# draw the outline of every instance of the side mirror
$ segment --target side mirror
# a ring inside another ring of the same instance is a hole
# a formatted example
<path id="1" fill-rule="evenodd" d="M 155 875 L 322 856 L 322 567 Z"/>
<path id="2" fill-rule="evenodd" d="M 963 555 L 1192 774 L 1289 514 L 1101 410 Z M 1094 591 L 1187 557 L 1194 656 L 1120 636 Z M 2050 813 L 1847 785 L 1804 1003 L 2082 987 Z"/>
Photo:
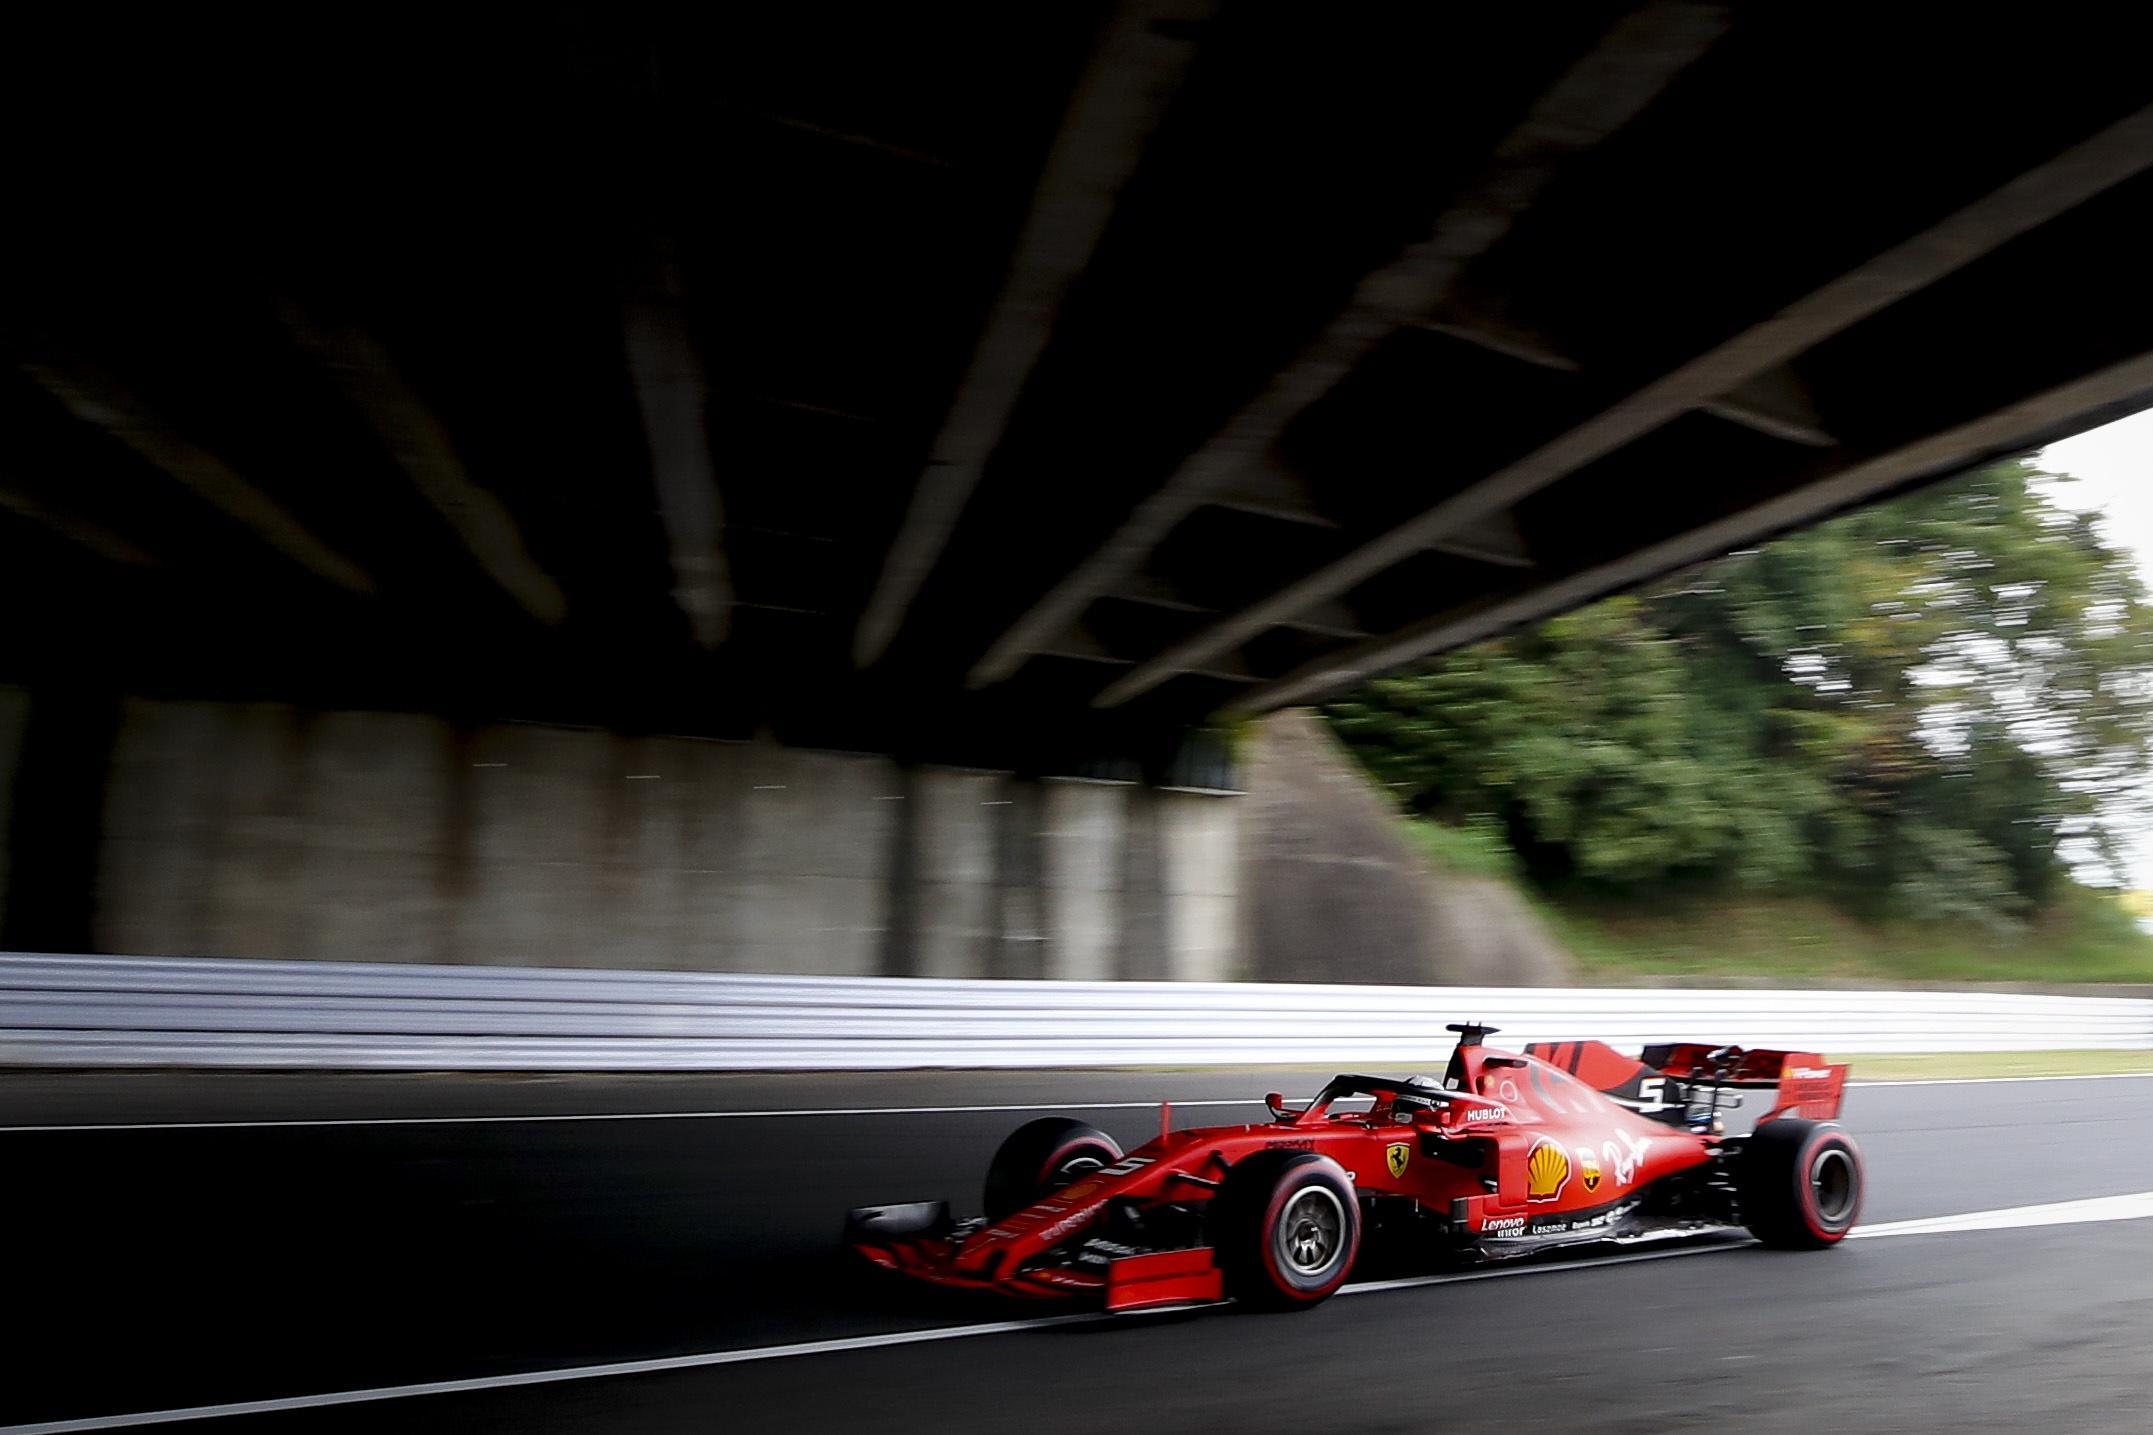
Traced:
<path id="1" fill-rule="evenodd" d="M 1285 1107 L 1285 1099 L 1282 1092 L 1267 1092 L 1264 1097 L 1264 1102 L 1275 1120 L 1283 1120 L 1289 1113 Z"/>

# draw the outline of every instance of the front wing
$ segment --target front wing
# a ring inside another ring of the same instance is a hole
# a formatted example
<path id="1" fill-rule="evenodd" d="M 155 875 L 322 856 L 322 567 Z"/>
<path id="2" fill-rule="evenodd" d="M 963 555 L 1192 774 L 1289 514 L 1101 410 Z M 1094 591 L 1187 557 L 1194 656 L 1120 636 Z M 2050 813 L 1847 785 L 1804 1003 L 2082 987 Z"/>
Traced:
<path id="1" fill-rule="evenodd" d="M 974 1233 L 952 1222 L 945 1202 L 859 1208 L 848 1214 L 846 1245 L 876 1268 L 943 1286 L 1031 1299 L 1089 1299 L 1101 1302 L 1108 1311 L 1119 1313 L 1213 1303 L 1223 1299 L 1223 1280 L 1210 1247 L 1142 1251 L 1094 1237 L 1080 1243 L 1067 1261 L 1005 1262 L 984 1270 L 967 1269 L 958 1259 L 965 1236 Z"/>

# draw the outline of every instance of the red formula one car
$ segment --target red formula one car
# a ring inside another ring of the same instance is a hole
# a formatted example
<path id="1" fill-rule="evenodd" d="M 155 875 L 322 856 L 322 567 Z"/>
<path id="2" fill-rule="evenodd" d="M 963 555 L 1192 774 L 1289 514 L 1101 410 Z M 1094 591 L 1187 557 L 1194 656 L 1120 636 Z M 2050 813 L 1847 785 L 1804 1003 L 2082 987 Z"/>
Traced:
<path id="1" fill-rule="evenodd" d="M 1864 1184 L 1860 1152 L 1835 1123 L 1847 1069 L 1811 1054 L 1686 1044 L 1649 1048 L 1635 1061 L 1598 1042 L 1536 1044 L 1515 1055 L 1483 1046 L 1490 1026 L 1452 1025 L 1460 1037 L 1443 1080 L 1338 1075 L 1300 1110 L 1270 1094 L 1270 1123 L 1169 1131 L 1128 1155 L 1106 1134 L 1070 1118 L 1043 1118 L 1019 1128 L 994 1155 L 985 1184 L 985 1218 L 953 1222 L 946 1201 L 870 1207 L 849 1213 L 846 1243 L 876 1266 L 938 1284 L 1033 1297 L 1092 1298 L 1119 1312 L 1224 1300 L 1292 1310 L 1317 1304 L 1345 1284 L 1368 1237 L 1392 1238 L 1408 1256 L 1467 1261 L 1518 1256 L 1581 1243 L 1628 1242 L 1742 1226 L 1768 1246 L 1817 1249 L 1837 1243 L 1856 1222 Z M 1722 1134 L 1723 1093 L 1730 1088 L 1774 1088 L 1776 1103 L 1748 1135 Z"/>

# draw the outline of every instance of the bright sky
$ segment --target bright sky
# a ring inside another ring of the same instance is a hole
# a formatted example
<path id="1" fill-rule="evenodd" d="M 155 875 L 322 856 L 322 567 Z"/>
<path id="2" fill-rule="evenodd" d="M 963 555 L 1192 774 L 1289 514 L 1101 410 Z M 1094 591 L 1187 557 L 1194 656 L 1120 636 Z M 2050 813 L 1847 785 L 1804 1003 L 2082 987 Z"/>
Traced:
<path id="1" fill-rule="evenodd" d="M 2056 487 L 2052 497 L 2068 506 L 2102 513 L 2108 540 L 2134 553 L 2142 577 L 2153 588 L 2153 410 L 2148 410 L 2046 447 L 2040 455 L 2040 466 L 2052 472 L 2069 474 L 2081 481 Z M 2153 792 L 2148 792 L 2140 812 L 2131 854 L 2130 885 L 2141 890 L 2153 890 Z"/>

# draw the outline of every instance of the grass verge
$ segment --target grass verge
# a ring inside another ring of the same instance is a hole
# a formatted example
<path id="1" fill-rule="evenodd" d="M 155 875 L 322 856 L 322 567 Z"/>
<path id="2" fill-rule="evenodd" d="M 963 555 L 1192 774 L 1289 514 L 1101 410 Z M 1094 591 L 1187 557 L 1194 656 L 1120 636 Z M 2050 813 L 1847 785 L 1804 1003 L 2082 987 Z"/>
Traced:
<path id="1" fill-rule="evenodd" d="M 2012 931 L 1956 923 L 1861 920 L 1817 897 L 1733 895 L 1618 906 L 1545 900 L 1538 904 L 1578 963 L 1578 979 L 1659 976 L 1906 982 L 2110 983 L 2153 984 L 2153 939 L 2110 894 L 2074 887 L 2048 909 Z"/>
<path id="2" fill-rule="evenodd" d="M 2153 938 L 2118 894 L 2067 883 L 2049 907 L 2023 923 L 1994 927 L 1959 922 L 1871 921 L 1856 916 L 1820 895 L 1767 894 L 1740 890 L 1662 892 L 1619 900 L 1540 890 L 1526 880 L 1500 833 L 1486 822 L 1456 826 L 1401 818 L 1408 839 L 1434 870 L 1508 882 L 1540 916 L 1576 961 L 1575 984 L 1648 982 L 1660 977 L 1725 978 L 1753 984 L 1775 980 L 1909 983 L 1954 982 L 2153 984 Z"/>

